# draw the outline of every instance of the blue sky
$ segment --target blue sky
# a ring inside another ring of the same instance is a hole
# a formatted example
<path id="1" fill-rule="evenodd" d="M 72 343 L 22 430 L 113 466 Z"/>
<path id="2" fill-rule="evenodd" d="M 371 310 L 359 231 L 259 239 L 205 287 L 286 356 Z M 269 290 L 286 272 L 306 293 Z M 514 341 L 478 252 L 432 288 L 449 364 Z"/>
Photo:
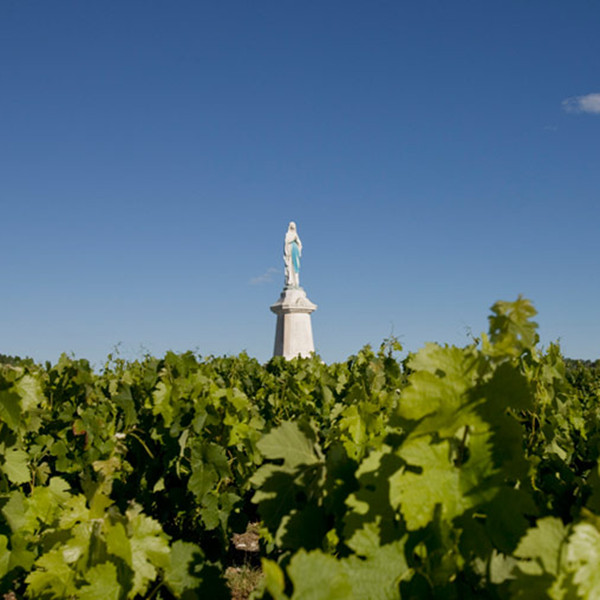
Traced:
<path id="1" fill-rule="evenodd" d="M 0 4 L 0 273 L 0 352 L 55 361 L 63 350 L 100 365 L 116 345 L 126 358 L 192 349 L 205 356 L 247 352 L 263 361 L 271 356 L 276 320 L 268 307 L 278 298 L 283 282 L 282 242 L 289 220 L 295 220 L 304 246 L 301 282 L 318 309 L 312 316 L 316 348 L 326 361 L 342 360 L 366 343 L 376 345 L 392 333 L 412 352 L 429 340 L 462 345 L 487 327 L 488 308 L 497 300 L 526 296 L 535 302 L 543 345 L 559 339 L 566 356 L 597 359 L 600 354 L 600 235 L 600 3 L 547 0 L 436 1 L 274 0 L 202 2 L 194 0 L 67 1 L 3 0 Z"/>

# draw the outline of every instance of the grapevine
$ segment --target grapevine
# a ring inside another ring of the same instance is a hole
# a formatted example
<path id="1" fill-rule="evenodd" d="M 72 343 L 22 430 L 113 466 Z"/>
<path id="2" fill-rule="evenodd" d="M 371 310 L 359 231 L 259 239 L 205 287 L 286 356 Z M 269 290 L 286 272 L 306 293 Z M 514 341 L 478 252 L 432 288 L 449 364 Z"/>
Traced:
<path id="1" fill-rule="evenodd" d="M 261 581 L 252 593 L 254 599 L 295 600 L 435 598 L 597 598 L 600 592 L 597 562 L 600 552 L 600 372 L 596 365 L 563 359 L 558 344 L 540 350 L 532 303 L 520 298 L 492 306 L 489 331 L 462 348 L 431 343 L 400 361 L 397 340 L 386 340 L 377 351 L 367 346 L 343 362 L 326 365 L 317 356 L 287 361 L 279 357 L 263 365 L 247 355 L 202 358 L 188 352 L 128 361 L 111 357 L 98 372 L 86 361 L 64 356 L 54 365 L 3 356 L 0 365 L 0 593 L 35 599 L 230 598 L 225 575 L 237 559 L 232 542 L 251 526 L 260 532 Z"/>

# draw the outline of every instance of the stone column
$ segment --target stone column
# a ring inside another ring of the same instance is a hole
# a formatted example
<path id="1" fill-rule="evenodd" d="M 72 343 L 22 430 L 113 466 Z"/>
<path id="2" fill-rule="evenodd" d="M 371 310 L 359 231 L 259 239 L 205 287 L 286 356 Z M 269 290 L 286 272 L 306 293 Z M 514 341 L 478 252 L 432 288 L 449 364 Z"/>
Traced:
<path id="1" fill-rule="evenodd" d="M 280 297 L 270 308 L 277 316 L 277 323 L 274 348 L 274 356 L 282 356 L 288 360 L 297 356 L 307 357 L 314 352 L 314 346 L 310 314 L 317 309 L 317 305 L 313 304 L 307 297 L 305 291 L 300 287 L 285 287 Z"/>

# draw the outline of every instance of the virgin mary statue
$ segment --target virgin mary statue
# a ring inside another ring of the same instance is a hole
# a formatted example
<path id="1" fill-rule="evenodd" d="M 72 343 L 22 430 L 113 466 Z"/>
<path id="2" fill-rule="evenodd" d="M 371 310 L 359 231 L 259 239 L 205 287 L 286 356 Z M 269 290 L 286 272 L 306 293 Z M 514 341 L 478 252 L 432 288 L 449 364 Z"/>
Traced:
<path id="1" fill-rule="evenodd" d="M 300 259 L 302 252 L 302 244 L 298 235 L 295 222 L 290 222 L 285 236 L 284 247 L 285 279 L 285 288 L 295 288 L 299 287 L 299 281 Z"/>

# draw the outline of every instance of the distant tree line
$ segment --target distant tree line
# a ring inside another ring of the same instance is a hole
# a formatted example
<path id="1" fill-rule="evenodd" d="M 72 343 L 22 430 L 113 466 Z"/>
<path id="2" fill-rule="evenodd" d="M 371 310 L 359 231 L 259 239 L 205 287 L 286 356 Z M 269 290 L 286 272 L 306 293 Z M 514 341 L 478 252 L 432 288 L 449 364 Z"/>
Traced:
<path id="1" fill-rule="evenodd" d="M 590 375 L 593 379 L 600 377 L 600 359 L 593 360 L 579 359 L 563 358 L 565 364 L 567 377 L 571 383 L 576 384 L 583 378 Z M 7 355 L 0 352 L 0 364 L 7 364 L 15 366 L 25 362 L 29 363 L 34 362 L 30 357 L 22 358 L 19 356 Z"/>
<path id="2" fill-rule="evenodd" d="M 32 358 L 26 357 L 28 358 L 23 358 L 16 356 L 7 355 L 0 353 L 0 364 L 7 365 L 17 366 L 25 362 L 29 364 L 34 362 Z"/>

